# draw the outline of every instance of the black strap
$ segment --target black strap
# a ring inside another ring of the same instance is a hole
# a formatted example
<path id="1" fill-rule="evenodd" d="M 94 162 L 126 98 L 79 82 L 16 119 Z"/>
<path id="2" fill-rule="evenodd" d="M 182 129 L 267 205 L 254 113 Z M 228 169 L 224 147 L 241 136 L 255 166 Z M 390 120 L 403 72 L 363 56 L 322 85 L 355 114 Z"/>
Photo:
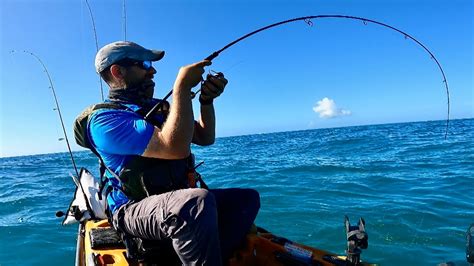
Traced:
<path id="1" fill-rule="evenodd" d="M 105 164 L 104 164 L 101 159 L 99 163 L 100 164 L 99 171 L 100 185 L 100 189 L 98 193 L 99 200 L 102 200 L 102 194 L 104 187 L 105 189 L 106 178 L 104 178 L 106 169 Z"/>
<path id="2" fill-rule="evenodd" d="M 120 182 L 120 179 L 118 175 L 106 165 L 104 161 L 96 149 L 91 145 L 90 149 L 99 160 L 100 184 L 99 195 L 99 199 L 102 200 L 102 193 L 106 185 L 108 178 L 105 174 L 106 170 L 107 171 L 115 178 Z M 107 210 L 106 213 L 109 219 L 110 223 L 112 219 L 112 214 L 109 208 L 107 203 L 106 205 Z M 109 185 L 105 192 L 106 198 L 109 192 L 111 192 L 113 188 Z M 96 220 L 95 216 L 92 211 L 91 217 L 93 215 L 92 219 Z"/>

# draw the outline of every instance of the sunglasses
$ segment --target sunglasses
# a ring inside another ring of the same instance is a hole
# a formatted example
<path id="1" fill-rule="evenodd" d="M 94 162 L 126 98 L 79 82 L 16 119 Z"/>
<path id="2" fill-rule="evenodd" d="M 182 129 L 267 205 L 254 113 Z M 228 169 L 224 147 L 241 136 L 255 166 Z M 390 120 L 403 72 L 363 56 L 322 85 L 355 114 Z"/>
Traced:
<path id="1" fill-rule="evenodd" d="M 137 66 L 140 68 L 141 68 L 148 71 L 149 70 L 153 67 L 152 62 L 153 61 L 140 61 L 129 59 L 125 59 L 115 63 L 117 64 L 124 67 Z"/>

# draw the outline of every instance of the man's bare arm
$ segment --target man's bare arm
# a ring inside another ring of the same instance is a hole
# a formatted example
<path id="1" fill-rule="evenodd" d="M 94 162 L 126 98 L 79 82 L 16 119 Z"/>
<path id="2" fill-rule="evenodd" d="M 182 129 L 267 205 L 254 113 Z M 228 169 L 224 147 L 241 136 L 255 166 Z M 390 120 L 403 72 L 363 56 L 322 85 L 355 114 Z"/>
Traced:
<path id="1" fill-rule="evenodd" d="M 194 134 L 192 142 L 198 145 L 204 146 L 213 144 L 215 141 L 215 113 L 213 103 L 208 105 L 201 105 L 200 112 L 200 116 L 199 120 L 195 122 L 194 130 Z"/>
<path id="2" fill-rule="evenodd" d="M 178 159 L 187 157 L 190 153 L 190 145 L 194 132 L 194 119 L 190 94 L 190 90 L 202 80 L 202 75 L 204 72 L 204 67 L 210 65 L 211 61 L 202 61 L 197 63 L 190 65 L 181 68 L 179 72 L 173 87 L 173 101 L 170 108 L 170 112 L 166 121 L 161 129 L 155 127 L 152 138 L 151 138 L 145 151 L 142 155 L 148 157 L 167 159 Z"/>
<path id="3" fill-rule="evenodd" d="M 220 96 L 228 82 L 224 77 L 223 73 L 220 73 L 216 75 L 208 75 L 206 81 L 202 84 L 201 89 L 201 94 L 199 100 L 201 105 L 200 112 L 200 116 L 199 120 L 195 124 L 194 130 L 193 143 L 200 145 L 212 145 L 215 141 L 215 125 L 216 123 L 214 106 L 213 103 L 214 99 Z"/>

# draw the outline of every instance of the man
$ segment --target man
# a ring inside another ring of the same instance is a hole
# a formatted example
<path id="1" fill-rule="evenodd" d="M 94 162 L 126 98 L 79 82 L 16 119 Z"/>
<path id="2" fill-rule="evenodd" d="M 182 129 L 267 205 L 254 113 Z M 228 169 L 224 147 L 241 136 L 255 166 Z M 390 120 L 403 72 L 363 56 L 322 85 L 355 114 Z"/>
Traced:
<path id="1" fill-rule="evenodd" d="M 223 91 L 227 83 L 223 75 L 209 76 L 202 83 L 199 99 L 200 107 L 200 117 L 198 121 L 194 121 L 191 97 L 191 89 L 201 82 L 205 66 L 211 65 L 211 61 L 201 61 L 181 68 L 174 83 L 172 104 L 163 101 L 163 108 L 146 120 L 143 118 L 159 100 L 153 99 L 154 85 L 153 78 L 157 72 L 152 63 L 163 58 L 165 52 L 146 49 L 133 42 L 115 42 L 105 46 L 97 53 L 95 63 L 96 70 L 109 86 L 109 98 L 104 104 L 93 106 L 87 113 L 87 125 L 85 135 L 91 149 L 112 173 L 108 173 L 108 187 L 107 200 L 113 223 L 117 229 L 127 234 L 146 239 L 160 240 L 171 239 L 174 248 L 182 263 L 186 265 L 220 265 L 242 241 L 255 219 L 259 206 L 259 195 L 254 189 L 223 189 L 209 190 L 193 187 L 194 163 L 190 148 L 191 142 L 200 145 L 212 145 L 215 140 L 215 116 L 213 102 Z"/>

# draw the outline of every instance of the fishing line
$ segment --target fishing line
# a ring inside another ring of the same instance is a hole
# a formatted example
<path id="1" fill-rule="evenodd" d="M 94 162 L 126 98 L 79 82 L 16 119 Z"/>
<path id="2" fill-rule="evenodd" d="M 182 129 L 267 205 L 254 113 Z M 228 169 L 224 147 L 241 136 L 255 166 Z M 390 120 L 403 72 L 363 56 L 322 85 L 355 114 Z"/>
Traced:
<path id="1" fill-rule="evenodd" d="M 219 50 L 216 51 L 204 59 L 211 61 L 217 57 L 221 53 L 232 46 L 241 41 L 262 31 L 279 26 L 281 25 L 298 21 L 304 21 L 307 25 L 312 27 L 314 24 L 312 20 L 319 19 L 333 18 L 340 19 L 346 19 L 362 21 L 364 25 L 368 25 L 369 22 L 375 24 L 388 28 L 397 32 L 403 35 L 406 39 L 410 39 L 423 48 L 430 56 L 434 60 L 440 71 L 443 78 L 443 82 L 445 86 L 446 90 L 447 100 L 447 114 L 445 136 L 445 140 L 447 137 L 449 127 L 450 107 L 450 100 L 448 83 L 444 71 L 439 62 L 432 52 L 423 44 L 409 34 L 405 32 L 387 24 L 370 19 L 359 17 L 343 15 L 316 15 L 314 16 L 307 16 L 295 18 L 290 19 L 282 21 L 262 27 L 239 38 L 229 43 Z M 159 108 L 161 107 L 164 101 L 172 95 L 172 89 L 164 98 L 153 107 L 145 117 L 146 119 Z"/>
<path id="2" fill-rule="evenodd" d="M 98 39 L 97 34 L 94 17 L 93 16 L 92 10 L 89 4 L 88 0 L 85 0 L 90 16 L 92 24 L 93 31 L 95 40 L 96 52 L 100 51 L 99 50 Z M 104 101 L 103 86 L 102 80 L 99 74 L 98 77 L 98 78 L 100 86 L 100 93 L 102 101 Z"/>
<path id="3" fill-rule="evenodd" d="M 60 136 L 63 135 L 62 129 L 60 125 L 56 124 L 55 129 L 56 130 L 56 134 L 58 137 L 58 141 L 60 142 L 65 141 L 65 138 Z M 57 156 L 60 158 L 62 166 L 69 166 L 69 163 L 67 161 L 67 154 L 63 156 Z M 55 108 L 51 109 L 55 112 L 57 112 L 57 108 Z"/>

